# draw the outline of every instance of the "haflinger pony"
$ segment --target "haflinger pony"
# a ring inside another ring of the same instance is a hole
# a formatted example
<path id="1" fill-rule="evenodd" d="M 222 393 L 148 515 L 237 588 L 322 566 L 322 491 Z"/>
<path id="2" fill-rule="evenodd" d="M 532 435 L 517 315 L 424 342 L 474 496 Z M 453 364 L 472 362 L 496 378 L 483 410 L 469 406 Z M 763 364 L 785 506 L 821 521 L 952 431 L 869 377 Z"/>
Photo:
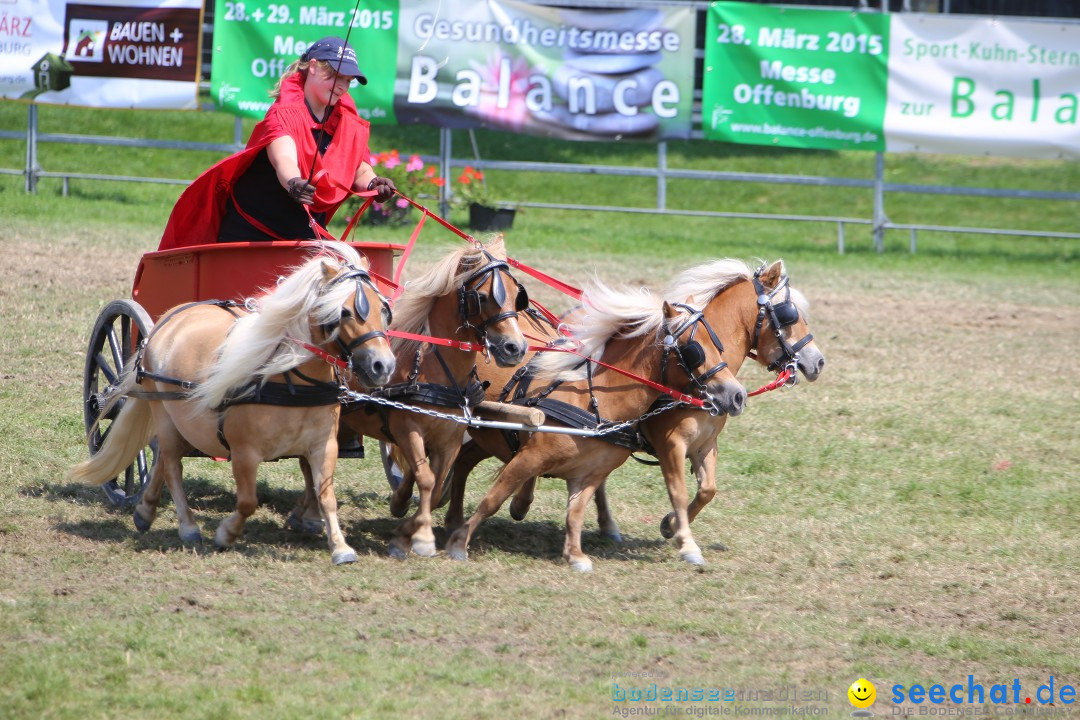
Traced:
<path id="1" fill-rule="evenodd" d="M 666 303 L 645 288 L 635 291 L 616 290 L 597 281 L 583 295 L 583 312 L 568 324 L 570 337 L 581 347 L 580 353 L 637 376 L 632 379 L 604 365 L 584 361 L 579 355 L 554 351 L 543 352 L 529 362 L 529 372 L 517 374 L 509 383 L 483 372 L 481 377 L 510 393 L 515 385 L 525 389 L 513 401 L 542 408 L 549 423 L 603 431 L 605 438 L 538 432 L 527 436 L 487 430 L 470 429 L 472 450 L 453 469 L 451 507 L 446 514 L 448 530 L 460 523 L 462 486 L 469 471 L 483 456 L 494 455 L 507 462 L 471 518 L 452 533 L 445 548 L 451 558 L 466 560 L 469 538 L 483 520 L 496 512 L 507 498 L 524 483 L 541 475 L 565 478 L 569 495 L 563 556 L 576 571 L 591 571 L 593 562 L 581 549 L 581 531 L 586 504 L 607 476 L 640 447 L 635 424 L 662 396 L 662 387 L 689 386 L 686 396 L 698 398 L 714 412 L 741 412 L 746 392 L 726 366 L 722 344 L 713 328 L 720 318 L 718 306 L 699 309 Z"/>
<path id="2" fill-rule="evenodd" d="M 69 470 L 71 480 L 99 485 L 116 476 L 156 434 L 158 447 L 150 481 L 133 514 L 137 529 L 146 532 L 155 518 L 163 483 L 168 485 L 180 522 L 179 535 L 186 544 L 203 539 L 182 488 L 182 457 L 193 448 L 209 456 L 230 458 L 237 489 L 236 511 L 219 524 L 214 540 L 219 548 L 234 546 L 256 505 L 256 470 L 262 461 L 289 456 L 304 457 L 315 471 L 313 479 L 334 565 L 357 561 L 356 553 L 347 545 L 338 523 L 333 478 L 338 451 L 337 435 L 342 379 L 337 369 L 344 368 L 355 380 L 373 388 L 387 383 L 395 369 L 395 360 L 384 332 L 389 319 L 388 305 L 371 280 L 367 261 L 346 243 L 327 243 L 321 251 L 282 279 L 274 289 L 242 306 L 229 302 L 211 301 L 178 306 L 163 315 L 129 364 L 103 407 L 101 418 L 124 401 L 98 453 Z"/>
<path id="3" fill-rule="evenodd" d="M 501 236 L 486 246 L 470 245 L 454 251 L 420 277 L 409 282 L 395 306 L 392 343 L 398 366 L 393 383 L 373 394 L 402 403 L 447 414 L 463 415 L 462 406 L 475 406 L 484 399 L 484 388 L 477 379 L 478 345 L 496 367 L 516 367 L 523 359 L 529 344 L 519 329 L 518 312 L 529 304 L 525 290 L 510 273 Z M 433 556 L 436 551 L 431 515 L 437 478 L 444 478 L 460 451 L 466 426 L 450 420 L 369 402 L 348 403 L 342 415 L 342 428 L 396 444 L 403 452 L 410 480 L 399 485 L 390 499 L 391 512 L 399 518 L 405 514 L 412 499 L 414 479 L 420 494 L 417 512 L 397 528 L 388 548 L 391 555 L 403 559 L 410 550 L 421 556 Z M 292 514 L 292 526 L 317 531 L 322 529 L 311 524 L 311 487 Z M 446 339 L 457 346 L 443 349 L 430 338 Z M 398 332 L 417 337 L 399 337 Z"/>
<path id="4" fill-rule="evenodd" d="M 665 293 L 666 297 L 685 298 L 690 305 L 708 303 L 714 298 L 730 295 L 735 307 L 744 309 L 738 316 L 740 332 L 728 341 L 735 372 L 746 356 L 775 372 L 788 369 L 795 383 L 799 372 L 811 383 L 817 380 L 825 365 L 825 357 L 815 342 L 808 326 L 809 303 L 803 294 L 791 286 L 782 260 L 752 270 L 742 262 L 728 259 L 711 262 L 684 271 L 670 282 Z M 700 551 L 695 552 L 689 525 L 716 493 L 717 439 L 728 418 L 681 409 L 649 419 L 643 426 L 643 432 L 655 449 L 675 508 L 661 521 L 661 533 L 668 538 L 674 538 L 684 559 L 693 564 L 704 564 Z M 684 471 L 687 457 L 698 483 L 698 491 L 688 508 Z M 605 494 L 599 494 L 597 500 L 599 512 L 609 515 Z"/>
<path id="5" fill-rule="evenodd" d="M 810 382 L 817 380 L 825 365 L 825 357 L 815 343 L 807 323 L 808 302 L 803 294 L 791 287 L 782 260 L 752 270 L 740 260 L 724 259 L 686 269 L 669 283 L 664 296 L 671 302 L 683 302 L 690 306 L 705 307 L 719 300 L 725 309 L 725 317 L 714 324 L 723 343 L 730 369 L 736 373 L 748 356 L 772 371 L 788 370 L 796 382 L 798 370 Z M 660 463 L 673 509 L 661 522 L 661 531 L 665 538 L 674 538 L 681 558 L 694 565 L 704 564 L 703 556 L 690 531 L 690 523 L 716 493 L 717 438 L 727 422 L 727 415 L 712 414 L 684 406 L 645 420 L 640 428 Z M 600 526 L 609 535 L 617 536 L 617 529 L 608 506 L 603 486 L 595 494 Z M 533 483 L 527 483 L 510 504 L 512 517 L 523 519 L 532 499 Z M 687 457 L 699 484 L 696 496 L 689 507 L 684 472 Z"/>

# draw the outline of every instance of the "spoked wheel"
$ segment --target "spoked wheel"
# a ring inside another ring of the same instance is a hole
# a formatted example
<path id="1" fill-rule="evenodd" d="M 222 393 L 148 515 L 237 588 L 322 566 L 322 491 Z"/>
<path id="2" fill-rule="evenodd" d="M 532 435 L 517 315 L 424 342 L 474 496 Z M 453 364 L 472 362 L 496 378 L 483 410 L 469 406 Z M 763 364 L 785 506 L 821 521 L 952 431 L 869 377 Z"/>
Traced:
<path id="1" fill-rule="evenodd" d="M 118 300 L 110 303 L 99 315 L 90 338 L 86 359 L 83 390 L 85 427 L 88 433 L 88 444 L 91 456 L 97 453 L 126 399 L 120 400 L 90 433 L 110 389 L 117 385 L 125 364 L 130 360 L 142 339 L 147 337 L 154 323 L 139 304 L 130 300 Z M 138 502 L 149 479 L 156 453 L 156 437 L 147 447 L 141 450 L 132 465 L 125 469 L 123 475 L 109 481 L 103 486 L 108 501 L 115 506 L 128 506 Z"/>

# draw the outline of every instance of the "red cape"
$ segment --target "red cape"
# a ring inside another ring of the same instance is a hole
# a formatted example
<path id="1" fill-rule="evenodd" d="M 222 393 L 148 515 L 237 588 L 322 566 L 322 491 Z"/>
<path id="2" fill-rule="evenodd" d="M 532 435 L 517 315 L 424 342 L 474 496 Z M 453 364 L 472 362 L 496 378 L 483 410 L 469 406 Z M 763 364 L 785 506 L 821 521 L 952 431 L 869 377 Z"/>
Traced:
<path id="1" fill-rule="evenodd" d="M 320 126 L 312 118 L 303 97 L 303 74 L 297 73 L 283 80 L 280 97 L 271 105 L 264 119 L 255 126 L 245 149 L 215 164 L 196 179 L 182 194 L 173 208 L 158 249 L 162 250 L 217 242 L 219 227 L 235 181 L 247 170 L 257 153 L 278 137 L 291 136 L 297 145 L 299 166 L 302 173 L 309 169 L 316 154 L 316 142 L 312 131 Z M 334 136 L 325 154 L 315 161 L 315 173 L 325 170 L 328 177 L 318 182 L 312 212 L 327 212 L 327 222 L 348 195 L 358 166 L 369 158 L 370 123 L 357 115 L 355 104 L 347 93 L 336 104 L 326 124 L 326 131 Z"/>

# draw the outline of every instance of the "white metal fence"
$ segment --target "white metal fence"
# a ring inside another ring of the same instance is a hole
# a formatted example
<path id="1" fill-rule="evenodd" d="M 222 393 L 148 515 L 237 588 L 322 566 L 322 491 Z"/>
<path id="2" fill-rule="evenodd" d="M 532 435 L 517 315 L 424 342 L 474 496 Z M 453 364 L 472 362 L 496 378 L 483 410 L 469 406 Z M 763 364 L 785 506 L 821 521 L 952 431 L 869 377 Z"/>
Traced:
<path id="1" fill-rule="evenodd" d="M 909 231 L 911 252 L 916 252 L 918 231 L 927 231 L 1051 238 L 1080 239 L 1080 232 L 1059 232 L 1036 229 L 1011 229 L 890 222 L 885 208 L 888 194 L 912 193 L 991 198 L 1013 198 L 1037 201 L 1080 202 L 1080 192 L 1027 190 L 898 183 L 885 182 L 886 155 L 877 152 L 873 177 L 850 178 L 713 171 L 669 167 L 666 142 L 656 143 L 656 167 L 483 160 L 473 148 L 473 158 L 455 157 L 450 129 L 441 129 L 439 157 L 425 158 L 425 162 L 437 162 L 447 183 L 440 191 L 441 211 L 445 216 L 452 193 L 453 169 L 469 164 L 477 168 L 552 173 L 647 177 L 656 180 L 655 203 L 652 207 L 607 206 L 519 201 L 513 204 L 524 207 L 669 215 L 836 223 L 838 252 L 845 252 L 845 226 L 871 226 L 875 249 L 883 251 L 886 230 Z M 727 182 L 744 182 L 868 189 L 873 190 L 873 217 L 852 217 L 716 211 L 704 209 L 672 209 L 667 206 L 667 181 L 684 179 Z M 236 118 L 233 143 L 210 143 L 109 136 L 92 136 L 69 133 L 41 133 L 38 127 L 38 106 L 28 105 L 26 131 L 0 130 L 0 140 L 25 142 L 25 162 L 23 168 L 0 168 L 0 174 L 24 176 L 26 192 L 35 193 L 42 178 L 61 178 L 65 196 L 72 180 L 189 184 L 192 178 L 157 178 L 133 175 L 115 175 L 42 168 L 37 153 L 42 143 L 67 143 L 132 148 L 158 148 L 229 153 L 242 149 L 244 142 L 241 120 Z M 903 10 L 921 10 L 930 0 L 903 0 Z M 857 0 L 854 5 L 882 6 L 888 0 Z M 607 0 L 579 0 L 578 4 L 594 6 L 611 5 Z M 212 22 L 203 27 L 209 44 L 212 33 Z M 703 13 L 708 3 L 692 2 Z M 937 8 L 948 13 L 949 0 Z M 621 0 L 620 5 L 632 4 L 632 0 Z M 698 49 L 699 60 L 704 50 Z"/>

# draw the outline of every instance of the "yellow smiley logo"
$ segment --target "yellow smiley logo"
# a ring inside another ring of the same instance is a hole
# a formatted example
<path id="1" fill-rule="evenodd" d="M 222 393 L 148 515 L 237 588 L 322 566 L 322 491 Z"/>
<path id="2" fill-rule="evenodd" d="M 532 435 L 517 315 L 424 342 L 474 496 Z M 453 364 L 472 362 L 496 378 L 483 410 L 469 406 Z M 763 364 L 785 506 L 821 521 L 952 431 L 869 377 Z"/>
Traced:
<path id="1" fill-rule="evenodd" d="M 867 708 L 875 702 L 876 696 L 876 690 L 873 684 L 868 681 L 864 678 L 860 678 L 849 687 L 848 694 L 849 700 L 854 707 L 862 709 Z"/>

